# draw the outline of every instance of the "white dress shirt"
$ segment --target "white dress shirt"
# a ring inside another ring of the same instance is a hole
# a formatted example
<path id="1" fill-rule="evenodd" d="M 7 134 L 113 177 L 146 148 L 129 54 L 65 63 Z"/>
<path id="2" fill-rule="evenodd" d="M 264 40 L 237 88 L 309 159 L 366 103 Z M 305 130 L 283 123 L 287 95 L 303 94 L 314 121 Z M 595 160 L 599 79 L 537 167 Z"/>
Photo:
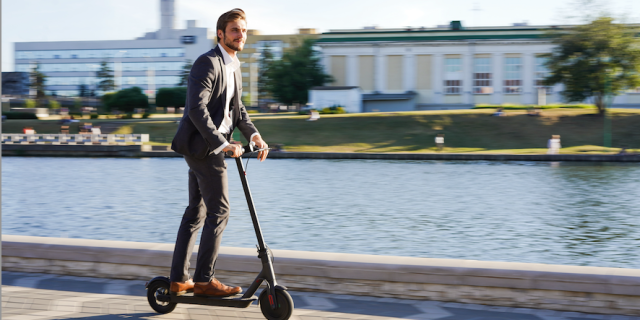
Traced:
<path id="1" fill-rule="evenodd" d="M 241 64 L 237 57 L 238 56 L 231 57 L 225 49 L 218 43 L 218 47 L 222 53 L 225 74 L 227 81 L 227 91 L 223 121 L 221 123 L 218 129 L 219 132 L 226 134 L 230 132 L 230 128 L 232 125 L 232 110 L 230 110 L 230 106 L 231 100 L 236 92 L 235 91 L 235 71 L 239 69 Z M 229 142 L 225 142 L 219 147 L 214 150 L 214 154 L 217 154 L 222 151 L 225 147 L 229 145 Z M 254 133 L 249 140 L 252 140 L 255 135 L 259 133 Z"/>

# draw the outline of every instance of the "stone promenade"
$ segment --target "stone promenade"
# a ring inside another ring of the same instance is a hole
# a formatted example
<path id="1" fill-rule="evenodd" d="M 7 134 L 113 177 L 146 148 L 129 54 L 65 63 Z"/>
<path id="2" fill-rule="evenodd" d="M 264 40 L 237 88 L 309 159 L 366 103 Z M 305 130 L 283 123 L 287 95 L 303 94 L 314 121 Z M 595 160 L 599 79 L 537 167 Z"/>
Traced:
<path id="1" fill-rule="evenodd" d="M 246 309 L 239 309 L 189 305 L 179 305 L 174 312 L 166 315 L 157 314 L 147 305 L 144 281 L 134 280 L 121 280 L 53 275 L 49 274 L 6 272 L 2 273 L 2 320 L 84 319 L 95 320 L 137 319 L 225 319 L 264 319 L 257 305 L 253 305 Z M 336 319 L 367 319 L 466 320 L 579 320 L 597 319 L 618 320 L 640 320 L 639 317 L 588 314 L 524 308 L 492 307 L 482 305 L 393 299 L 301 292 L 291 292 L 296 308 L 292 319 L 307 320 Z"/>

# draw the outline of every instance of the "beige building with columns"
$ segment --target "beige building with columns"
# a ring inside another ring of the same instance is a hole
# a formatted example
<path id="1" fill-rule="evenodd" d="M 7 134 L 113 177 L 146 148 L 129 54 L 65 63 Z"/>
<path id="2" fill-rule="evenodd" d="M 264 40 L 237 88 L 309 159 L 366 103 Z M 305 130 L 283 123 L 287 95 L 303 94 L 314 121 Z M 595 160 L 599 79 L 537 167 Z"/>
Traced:
<path id="1" fill-rule="evenodd" d="M 335 78 L 334 86 L 356 86 L 361 88 L 363 95 L 363 112 L 464 108 L 479 104 L 546 104 L 563 102 L 560 92 L 563 86 L 544 87 L 541 80 L 548 75 L 543 54 L 551 52 L 553 46 L 546 33 L 555 26 L 530 26 L 521 24 L 508 27 L 485 27 L 463 28 L 459 21 L 453 21 L 450 25 L 438 28 L 428 28 L 333 30 L 321 35 L 318 44 L 322 49 L 324 70 Z M 640 107 L 640 91 L 631 90 L 614 98 L 613 105 L 619 107 Z"/>

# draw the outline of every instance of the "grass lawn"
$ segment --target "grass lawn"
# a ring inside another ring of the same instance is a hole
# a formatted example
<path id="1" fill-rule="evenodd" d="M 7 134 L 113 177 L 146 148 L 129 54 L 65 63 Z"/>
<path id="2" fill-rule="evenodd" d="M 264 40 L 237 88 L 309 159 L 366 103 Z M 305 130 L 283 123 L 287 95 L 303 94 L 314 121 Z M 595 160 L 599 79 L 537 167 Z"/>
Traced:
<path id="1" fill-rule="evenodd" d="M 554 134 L 561 135 L 562 147 L 561 153 L 617 153 L 623 147 L 640 151 L 640 109 L 612 109 L 611 114 L 613 148 L 603 148 L 603 118 L 595 114 L 596 110 L 582 109 L 555 109 L 543 110 L 541 116 L 533 117 L 520 110 L 507 110 L 504 117 L 492 117 L 493 110 L 474 109 L 470 110 L 455 110 L 324 115 L 317 121 L 305 121 L 309 117 L 292 114 L 252 114 L 251 117 L 268 144 L 283 144 L 286 151 L 336 152 L 437 152 L 434 141 L 436 134 L 445 133 L 445 152 L 512 153 L 516 154 L 531 153 L 545 153 L 547 141 Z M 151 141 L 158 144 L 170 142 L 178 126 L 174 119 L 152 119 L 110 120 L 105 119 L 83 120 L 79 123 L 92 122 L 94 126 L 108 123 L 120 125 L 117 133 L 149 133 Z M 6 120 L 3 124 L 3 133 L 21 132 L 24 126 L 34 127 L 38 133 L 58 133 L 60 128 L 59 121 L 35 120 Z"/>

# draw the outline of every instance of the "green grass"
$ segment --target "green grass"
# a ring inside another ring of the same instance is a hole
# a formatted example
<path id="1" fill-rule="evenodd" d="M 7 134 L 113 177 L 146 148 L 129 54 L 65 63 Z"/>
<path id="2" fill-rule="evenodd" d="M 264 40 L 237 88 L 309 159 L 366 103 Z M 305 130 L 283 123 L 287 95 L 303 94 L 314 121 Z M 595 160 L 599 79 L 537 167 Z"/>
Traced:
<path id="1" fill-rule="evenodd" d="M 256 114 L 250 115 L 266 141 L 270 144 L 283 144 L 286 151 L 329 152 L 438 152 L 433 139 L 439 133 L 445 133 L 445 152 L 500 153 L 527 154 L 546 153 L 546 144 L 551 135 L 561 135 L 562 147 L 561 153 L 617 153 L 622 148 L 640 150 L 640 109 L 613 109 L 611 113 L 613 148 L 609 149 L 603 147 L 603 118 L 596 114 L 596 109 L 573 108 L 544 109 L 539 117 L 528 116 L 525 110 L 507 110 L 504 117 L 492 117 L 493 109 L 454 110 L 324 115 L 317 121 L 305 121 L 309 117 L 291 113 L 285 114 Z M 114 120 L 122 124 L 118 131 L 122 133 L 148 133 L 152 142 L 157 144 L 170 143 L 177 128 L 176 120 L 152 119 L 108 120 L 80 120 L 98 125 Z M 24 126 L 34 127 L 38 133 L 58 133 L 60 126 L 58 121 L 32 120 L 8 120 L 3 123 L 3 132 L 21 132 Z"/>

